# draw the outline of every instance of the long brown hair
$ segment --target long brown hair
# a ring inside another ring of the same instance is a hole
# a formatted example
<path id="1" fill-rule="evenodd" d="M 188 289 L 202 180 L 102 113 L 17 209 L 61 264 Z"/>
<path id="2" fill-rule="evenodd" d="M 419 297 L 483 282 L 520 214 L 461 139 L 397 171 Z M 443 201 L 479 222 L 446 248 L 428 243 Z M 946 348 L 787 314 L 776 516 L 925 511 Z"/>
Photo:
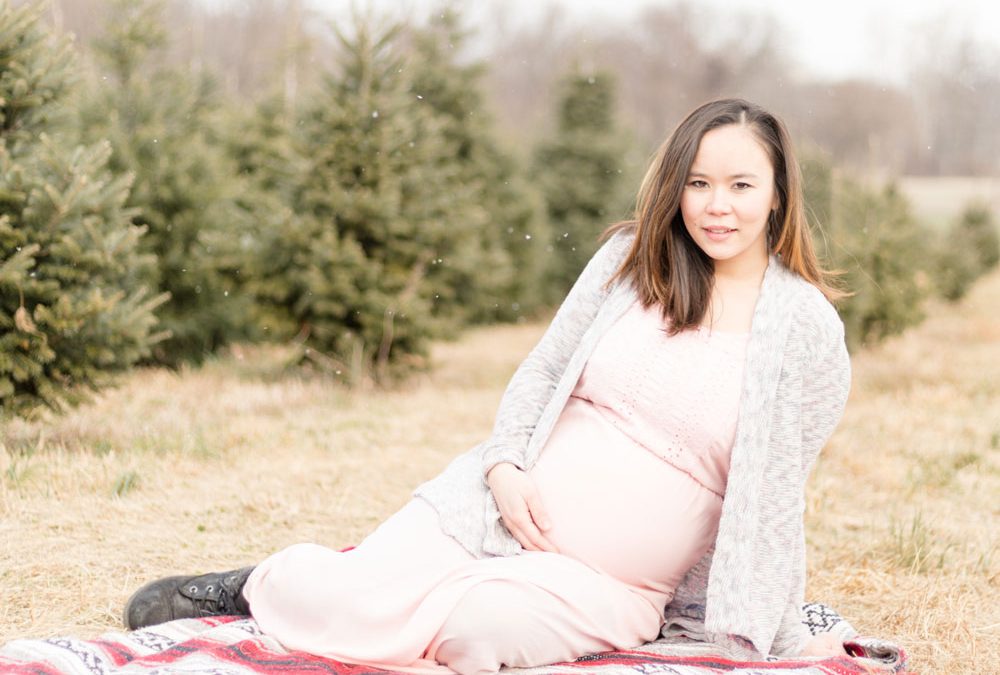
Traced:
<path id="1" fill-rule="evenodd" d="M 657 152 L 640 186 L 634 219 L 614 224 L 604 233 L 604 238 L 620 230 L 634 228 L 636 236 L 630 251 L 611 281 L 627 280 L 632 282 L 644 307 L 660 303 L 671 334 L 699 325 L 707 313 L 714 280 L 714 262 L 691 238 L 683 222 L 680 207 L 681 196 L 702 137 L 710 130 L 729 125 L 743 125 L 753 134 L 767 152 L 773 167 L 778 206 L 771 212 L 767 226 L 768 252 L 779 255 L 783 264 L 820 289 L 828 299 L 834 300 L 845 295 L 830 283 L 830 273 L 821 268 L 814 250 L 804 209 L 800 173 L 787 130 L 782 121 L 759 106 L 741 99 L 721 99 L 706 103 L 691 112 L 674 130 Z"/>

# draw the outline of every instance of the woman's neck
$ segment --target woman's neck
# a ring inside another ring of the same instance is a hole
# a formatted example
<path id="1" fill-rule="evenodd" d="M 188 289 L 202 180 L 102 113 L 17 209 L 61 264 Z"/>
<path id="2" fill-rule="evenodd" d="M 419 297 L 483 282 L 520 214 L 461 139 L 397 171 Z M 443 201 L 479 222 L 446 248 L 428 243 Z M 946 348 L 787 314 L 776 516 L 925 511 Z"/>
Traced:
<path id="1" fill-rule="evenodd" d="M 750 284 L 760 286 L 769 263 L 768 253 L 764 251 L 761 255 L 743 256 L 728 260 L 715 261 L 714 268 L 714 277 L 717 285 L 721 283 L 726 285 L 735 284 L 741 285 Z"/>
<path id="2" fill-rule="evenodd" d="M 755 264 L 742 263 L 738 265 L 721 265 L 722 269 L 716 268 L 710 302 L 703 324 L 707 328 L 730 332 L 749 332 L 756 303 L 767 267 L 768 260 L 766 256 L 761 264 L 755 260 Z"/>

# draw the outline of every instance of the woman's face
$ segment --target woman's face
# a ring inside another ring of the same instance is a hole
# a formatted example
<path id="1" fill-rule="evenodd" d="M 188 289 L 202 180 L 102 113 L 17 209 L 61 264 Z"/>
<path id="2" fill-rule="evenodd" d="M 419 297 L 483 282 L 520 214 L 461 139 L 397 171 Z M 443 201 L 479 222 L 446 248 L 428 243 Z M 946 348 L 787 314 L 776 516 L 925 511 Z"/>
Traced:
<path id="1" fill-rule="evenodd" d="M 732 124 L 711 130 L 703 135 L 681 197 L 681 214 L 688 233 L 705 254 L 714 260 L 716 272 L 725 274 L 731 272 L 754 274 L 766 268 L 768 260 L 767 239 L 767 223 L 771 210 L 778 206 L 773 167 L 765 149 L 745 126 Z"/>

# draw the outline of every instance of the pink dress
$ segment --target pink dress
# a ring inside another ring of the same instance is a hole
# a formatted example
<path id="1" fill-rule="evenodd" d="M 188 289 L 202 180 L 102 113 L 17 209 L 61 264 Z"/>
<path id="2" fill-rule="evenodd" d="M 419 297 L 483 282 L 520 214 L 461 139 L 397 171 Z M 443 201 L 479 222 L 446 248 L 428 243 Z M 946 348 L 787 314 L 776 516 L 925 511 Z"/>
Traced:
<path id="1" fill-rule="evenodd" d="M 715 539 L 734 439 L 747 334 L 712 332 L 702 329 L 667 336 L 658 311 L 634 305 L 599 342 L 532 472 L 554 524 L 550 537 L 558 547 L 591 566 L 626 583 L 662 609 L 689 568 L 699 560 Z"/>
<path id="2" fill-rule="evenodd" d="M 411 672 L 493 673 L 502 665 L 523 667 L 562 661 L 603 650 L 631 648 L 657 637 L 663 609 L 683 576 L 715 539 L 735 431 L 747 335 L 698 330 L 667 336 L 658 310 L 635 305 L 601 339 L 537 461 L 530 470 L 553 525 L 547 534 L 560 553 L 525 552 L 518 556 L 476 559 L 440 530 L 434 509 L 415 498 L 350 552 L 342 553 L 311 544 L 295 545 L 268 558 L 253 573 L 243 591 L 261 628 L 289 647 L 349 662 Z"/>

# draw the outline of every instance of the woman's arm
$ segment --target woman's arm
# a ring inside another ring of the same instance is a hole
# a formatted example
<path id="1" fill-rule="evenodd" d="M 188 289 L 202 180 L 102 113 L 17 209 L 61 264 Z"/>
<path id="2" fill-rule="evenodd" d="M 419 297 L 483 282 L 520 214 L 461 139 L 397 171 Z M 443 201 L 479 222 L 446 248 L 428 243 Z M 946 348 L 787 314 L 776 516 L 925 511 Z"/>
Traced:
<path id="1" fill-rule="evenodd" d="M 526 471 L 526 457 L 529 441 L 583 337 L 592 324 L 609 292 L 605 285 L 619 266 L 631 237 L 618 233 L 602 246 L 589 262 L 561 306 L 543 337 L 514 374 L 500 403 L 493 434 L 482 447 L 482 474 L 490 493 L 486 508 L 487 532 L 483 550 L 493 554 L 509 555 L 516 552 L 504 538 L 509 533 L 524 550 L 556 552 L 556 548 L 546 535 L 549 519 L 532 477 Z"/>
<path id="2" fill-rule="evenodd" d="M 803 483 L 801 487 L 804 494 L 805 482 L 817 458 L 842 416 L 850 388 L 850 361 L 843 335 L 843 325 L 830 307 L 821 325 L 812 327 L 806 340 L 816 348 L 807 368 L 803 369 L 801 412 Z M 773 654 L 783 656 L 809 655 L 804 652 L 818 650 L 828 654 L 825 640 L 814 640 L 803 621 L 801 610 L 804 601 L 805 581 L 805 555 L 804 526 L 795 538 L 795 565 L 788 583 L 788 595 L 781 623 L 771 650 Z"/>
<path id="3" fill-rule="evenodd" d="M 843 415 L 851 385 L 851 364 L 845 342 L 843 324 L 835 314 L 832 320 L 836 323 L 827 331 L 827 336 L 817 335 L 813 344 L 817 344 L 817 349 L 811 361 L 811 367 L 804 369 L 802 391 L 802 413 L 803 486 L 820 452 L 827 442 Z"/>
<path id="4" fill-rule="evenodd" d="M 565 299 L 540 341 L 518 368 L 509 383 L 499 406 L 492 435 L 482 448 L 482 466 L 484 479 L 493 467 L 504 461 L 525 470 L 525 455 L 530 437 L 582 337 L 591 324 L 608 293 L 605 284 L 617 269 L 631 240 L 631 235 L 620 232 L 607 241 L 591 259 Z"/>

